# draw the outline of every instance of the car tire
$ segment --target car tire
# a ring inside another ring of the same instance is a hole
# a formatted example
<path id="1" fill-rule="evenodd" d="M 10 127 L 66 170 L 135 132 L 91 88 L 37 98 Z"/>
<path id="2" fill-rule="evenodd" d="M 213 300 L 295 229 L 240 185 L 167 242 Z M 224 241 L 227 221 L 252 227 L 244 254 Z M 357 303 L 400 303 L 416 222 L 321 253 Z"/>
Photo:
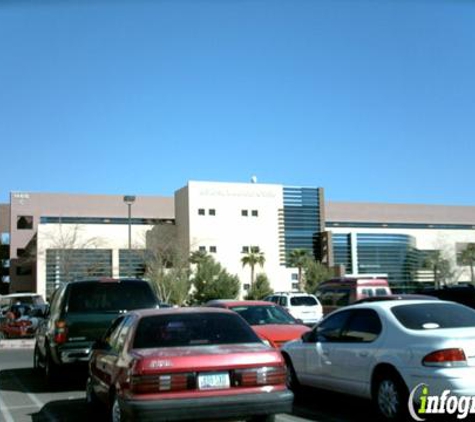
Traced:
<path id="1" fill-rule="evenodd" d="M 92 409 L 96 409 L 99 405 L 99 400 L 93 388 L 92 381 L 91 377 L 88 377 L 86 383 L 86 404 Z"/>
<path id="2" fill-rule="evenodd" d="M 120 404 L 118 398 L 116 394 L 113 394 L 112 397 L 110 411 L 110 421 L 113 422 L 125 422 L 126 420 L 122 411 L 120 407 Z"/>
<path id="3" fill-rule="evenodd" d="M 287 371 L 286 382 L 287 388 L 291 390 L 295 393 L 299 390 L 301 389 L 301 385 L 298 380 L 294 367 L 289 357 L 286 354 L 285 359 L 285 360 L 287 367 Z"/>
<path id="4" fill-rule="evenodd" d="M 379 415 L 384 419 L 390 421 L 396 421 L 405 420 L 408 416 L 408 406 L 407 406 L 409 395 L 408 389 L 400 375 L 395 371 L 387 371 L 378 375 L 375 380 L 373 387 L 373 402 Z"/>
<path id="5" fill-rule="evenodd" d="M 59 378 L 59 368 L 53 360 L 51 356 L 50 351 L 47 349 L 45 358 L 44 367 L 45 382 L 48 387 L 53 389 L 57 387 Z"/>
<path id="6" fill-rule="evenodd" d="M 37 344 L 35 344 L 33 358 L 33 367 L 35 371 L 39 371 L 41 369 L 40 358 L 40 353 Z"/>

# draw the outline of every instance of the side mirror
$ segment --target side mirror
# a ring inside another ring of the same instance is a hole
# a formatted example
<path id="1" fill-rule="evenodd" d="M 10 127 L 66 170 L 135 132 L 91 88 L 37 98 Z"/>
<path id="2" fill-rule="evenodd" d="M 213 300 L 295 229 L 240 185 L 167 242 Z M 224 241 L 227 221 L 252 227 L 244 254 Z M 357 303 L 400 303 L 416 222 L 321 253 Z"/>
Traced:
<path id="1" fill-rule="evenodd" d="M 310 331 L 303 333 L 301 336 L 302 341 L 305 342 L 311 342 L 312 340 L 312 331 Z"/>

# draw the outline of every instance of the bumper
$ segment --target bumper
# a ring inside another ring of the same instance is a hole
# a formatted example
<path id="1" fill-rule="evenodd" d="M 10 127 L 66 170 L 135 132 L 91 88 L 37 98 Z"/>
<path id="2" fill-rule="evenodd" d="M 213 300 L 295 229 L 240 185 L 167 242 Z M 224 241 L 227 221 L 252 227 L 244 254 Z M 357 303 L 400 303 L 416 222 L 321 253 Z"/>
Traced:
<path id="1" fill-rule="evenodd" d="M 196 399 L 180 399 L 147 401 L 143 400 L 121 400 L 120 405 L 127 418 L 131 420 L 150 421 L 164 420 L 169 421 L 212 419 L 227 419 L 248 417 L 256 415 L 271 415 L 281 413 L 288 413 L 292 412 L 293 393 L 288 390 L 276 392 L 200 398 Z"/>

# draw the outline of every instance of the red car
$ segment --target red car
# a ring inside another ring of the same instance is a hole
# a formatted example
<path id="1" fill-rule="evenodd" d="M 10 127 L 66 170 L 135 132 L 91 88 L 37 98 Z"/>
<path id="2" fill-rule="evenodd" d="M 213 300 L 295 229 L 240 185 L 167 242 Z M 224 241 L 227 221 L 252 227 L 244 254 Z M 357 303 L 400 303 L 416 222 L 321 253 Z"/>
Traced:
<path id="1" fill-rule="evenodd" d="M 110 409 L 112 422 L 128 420 L 165 420 L 169 421 L 232 418 L 259 421 L 272 421 L 275 414 L 288 412 L 292 410 L 293 394 L 286 386 L 286 366 L 280 352 L 265 345 L 242 318 L 228 310 L 212 308 L 167 308 L 161 309 L 138 310 L 120 316 L 114 321 L 102 340 L 95 343 L 90 361 L 86 393 L 88 404 L 104 403 Z"/>
<path id="2" fill-rule="evenodd" d="M 279 348 L 286 342 L 300 338 L 302 334 L 311 330 L 306 326 L 295 318 L 282 307 L 271 302 L 263 301 L 253 301 L 249 300 L 245 301 L 231 300 L 215 300 L 207 303 L 206 306 L 220 307 L 232 310 L 236 312 L 247 321 L 262 340 L 274 347 Z"/>

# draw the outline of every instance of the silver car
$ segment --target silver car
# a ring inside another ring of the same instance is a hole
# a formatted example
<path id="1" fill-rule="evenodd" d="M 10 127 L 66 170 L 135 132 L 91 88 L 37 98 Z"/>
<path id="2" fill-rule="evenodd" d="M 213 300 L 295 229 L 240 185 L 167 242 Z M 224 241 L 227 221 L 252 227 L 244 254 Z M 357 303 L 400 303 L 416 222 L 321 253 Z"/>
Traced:
<path id="1" fill-rule="evenodd" d="M 397 419 L 411 414 L 415 420 L 424 420 L 417 412 L 436 412 L 435 406 L 439 405 L 438 411 L 461 411 L 455 402 L 458 396 L 475 397 L 475 310 L 453 302 L 426 300 L 389 300 L 357 304 L 345 307 L 328 315 L 300 339 L 284 344 L 282 351 L 289 368 L 289 386 L 295 390 L 301 385 L 306 385 L 372 399 L 378 412 L 387 419 Z M 419 409 L 416 405 L 422 400 L 426 404 Z M 440 401 L 435 404 L 435 397 L 440 397 Z M 445 408 L 445 404 L 453 406 Z"/>

